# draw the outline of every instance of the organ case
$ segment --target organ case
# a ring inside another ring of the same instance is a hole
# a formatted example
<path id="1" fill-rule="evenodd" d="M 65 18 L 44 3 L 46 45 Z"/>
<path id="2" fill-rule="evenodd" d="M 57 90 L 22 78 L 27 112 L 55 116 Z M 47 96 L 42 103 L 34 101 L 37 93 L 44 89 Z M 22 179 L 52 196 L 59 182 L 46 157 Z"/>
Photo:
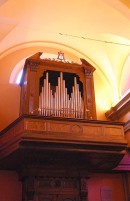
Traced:
<path id="1" fill-rule="evenodd" d="M 21 85 L 21 98 L 20 115 L 28 114 L 31 115 L 47 116 L 56 117 L 67 118 L 90 119 L 96 119 L 96 113 L 94 92 L 93 73 L 95 68 L 91 65 L 85 60 L 80 58 L 82 64 L 78 64 L 71 62 L 67 62 L 64 60 L 60 60 L 42 59 L 39 57 L 43 54 L 40 52 L 26 59 L 26 60 L 20 85 Z"/>

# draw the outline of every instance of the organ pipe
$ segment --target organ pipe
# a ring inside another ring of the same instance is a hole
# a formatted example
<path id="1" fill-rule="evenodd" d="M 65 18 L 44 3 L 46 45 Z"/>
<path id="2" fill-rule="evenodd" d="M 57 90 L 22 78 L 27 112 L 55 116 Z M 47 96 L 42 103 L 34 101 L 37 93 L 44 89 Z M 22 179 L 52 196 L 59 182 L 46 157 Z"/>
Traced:
<path id="1" fill-rule="evenodd" d="M 51 85 L 49 82 L 49 75 L 47 71 L 46 73 L 46 77 L 43 82 L 43 87 L 42 85 L 41 91 L 39 97 L 39 114 L 43 116 L 55 116 L 59 117 L 76 118 L 83 118 L 84 110 L 84 103 L 83 98 L 79 89 L 79 85 L 77 82 L 77 78 L 75 75 L 74 80 L 74 86 L 72 86 L 72 91 L 70 95 L 68 92 L 67 86 L 66 88 L 65 85 L 65 81 L 63 78 L 63 72 L 60 72 L 60 76 L 58 78 L 58 84 L 55 89 L 55 91 L 52 91 L 51 86 Z"/>

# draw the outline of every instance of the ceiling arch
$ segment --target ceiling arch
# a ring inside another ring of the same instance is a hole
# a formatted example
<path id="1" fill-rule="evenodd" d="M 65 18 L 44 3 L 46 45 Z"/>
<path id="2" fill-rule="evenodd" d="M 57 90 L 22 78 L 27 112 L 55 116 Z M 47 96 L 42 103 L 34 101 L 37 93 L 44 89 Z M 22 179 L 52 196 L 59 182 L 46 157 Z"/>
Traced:
<path id="1" fill-rule="evenodd" d="M 3 52 L 3 55 L 2 52 L 0 56 L 1 60 L 2 58 L 7 56 L 18 51 L 21 51 L 21 56 L 23 53 L 23 56 L 17 62 L 12 71 L 12 73 L 10 77 L 10 83 L 14 83 L 17 75 L 20 71 L 24 65 L 25 60 L 33 54 L 34 54 L 41 51 L 44 53 L 51 53 L 56 55 L 59 51 L 63 51 L 67 59 L 76 63 L 80 63 L 80 58 L 84 58 L 85 59 L 92 65 L 96 68 L 96 70 L 95 72 L 105 84 L 106 85 L 108 86 L 111 99 L 113 96 L 113 86 L 111 89 L 111 84 L 106 76 L 100 67 L 93 61 L 87 56 L 83 53 L 82 53 L 75 49 L 62 44 L 44 41 L 32 41 L 34 42 L 23 43 L 16 46 L 10 48 Z M 26 53 L 27 52 L 29 53 Z"/>

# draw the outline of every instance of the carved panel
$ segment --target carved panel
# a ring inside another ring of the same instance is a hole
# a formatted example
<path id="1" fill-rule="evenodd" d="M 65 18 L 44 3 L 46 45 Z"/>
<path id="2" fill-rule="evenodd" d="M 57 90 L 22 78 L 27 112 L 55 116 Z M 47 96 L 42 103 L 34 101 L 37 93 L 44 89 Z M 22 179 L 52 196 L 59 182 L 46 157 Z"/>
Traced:
<path id="1" fill-rule="evenodd" d="M 76 122 L 68 121 L 70 122 L 65 121 L 39 120 L 32 119 L 32 120 L 29 119 L 28 121 L 26 118 L 26 125 L 25 127 L 27 132 L 25 133 L 29 132 L 30 138 L 33 133 L 37 134 L 40 133 L 42 134 L 42 138 L 46 138 L 46 134 L 50 139 L 56 138 L 54 139 L 79 140 L 83 141 L 86 140 L 90 141 L 111 142 L 122 142 L 126 143 L 122 126 L 114 126 L 110 125 L 94 124 L 80 122 Z"/>
<path id="2" fill-rule="evenodd" d="M 106 127 L 104 131 L 105 133 L 105 138 L 112 141 L 116 141 L 117 138 L 118 140 L 119 141 L 123 141 L 121 140 L 125 137 L 124 136 L 122 129 L 117 127 L 112 127 L 108 126 L 110 127 Z"/>
<path id="3" fill-rule="evenodd" d="M 57 121 L 52 121 L 48 122 L 48 131 L 52 132 L 56 132 L 60 133 L 58 132 L 65 133 L 69 133 L 70 128 L 70 124 L 69 123 L 57 122 L 59 121 L 55 122 Z"/>
<path id="4" fill-rule="evenodd" d="M 46 129 L 46 122 L 42 121 L 27 121 L 26 124 L 26 130 L 39 131 L 45 131 Z"/>
<path id="5" fill-rule="evenodd" d="M 83 123 L 82 127 L 83 125 L 83 133 L 86 134 L 86 138 L 91 139 L 99 138 L 97 139 L 102 138 L 103 140 L 104 136 L 104 135 L 102 131 L 103 131 L 101 126 L 99 125 L 89 125 L 91 124 L 85 125 Z"/>
<path id="6" fill-rule="evenodd" d="M 71 126 L 71 129 L 72 133 L 78 134 L 82 134 L 83 132 L 83 127 L 78 124 L 75 124 Z"/>
<path id="7" fill-rule="evenodd" d="M 78 201 L 83 200 L 87 201 L 87 196 L 86 179 L 81 179 L 81 182 L 80 180 L 76 178 L 62 177 L 43 177 L 41 176 L 39 177 L 35 175 L 35 178 L 34 176 L 25 178 L 24 182 L 24 186 L 23 190 L 24 190 L 23 194 L 24 196 L 23 200 L 28 201 L 58 201 Z"/>

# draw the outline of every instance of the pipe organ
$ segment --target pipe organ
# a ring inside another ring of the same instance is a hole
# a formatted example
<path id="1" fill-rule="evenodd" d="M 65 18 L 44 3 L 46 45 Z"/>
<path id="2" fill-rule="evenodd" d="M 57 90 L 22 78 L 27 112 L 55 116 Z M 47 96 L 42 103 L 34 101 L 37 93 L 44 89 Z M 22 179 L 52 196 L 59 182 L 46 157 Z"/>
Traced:
<path id="1" fill-rule="evenodd" d="M 22 201 L 88 201 L 89 194 L 88 179 L 93 176 L 93 173 L 106 172 L 112 172 L 122 158 L 126 152 L 127 144 L 124 138 L 123 127 L 123 123 L 100 121 L 96 120 L 96 114 L 93 77 L 94 67 L 83 59 L 80 59 L 82 64 L 70 63 L 64 61 L 45 59 L 40 59 L 41 53 L 37 53 L 26 60 L 20 85 L 21 85 L 20 117 L 13 122 L 5 129 L 1 133 L 0 148 L 1 146 L 0 163 L 0 169 L 16 170 L 22 183 Z"/>
<path id="2" fill-rule="evenodd" d="M 47 116 L 65 118 L 90 119 L 96 119 L 96 114 L 94 92 L 93 79 L 93 75 L 94 67 L 89 64 L 88 62 L 81 58 L 82 65 L 63 61 L 47 59 L 41 59 L 40 57 L 42 53 L 38 53 L 27 59 L 25 63 L 23 76 L 21 82 L 21 100 L 20 115 L 27 114 L 43 116 Z"/>
<path id="3" fill-rule="evenodd" d="M 49 75 L 51 75 L 51 73 L 47 72 L 45 74 L 45 78 L 42 84 L 39 96 L 39 114 L 43 116 L 51 116 L 62 117 L 79 118 L 83 118 L 84 116 L 84 103 L 83 98 L 82 91 L 80 91 L 80 84 L 78 84 L 78 80 L 76 76 L 75 77 L 71 75 L 70 80 L 72 77 L 73 86 L 70 85 L 68 89 L 66 86 L 66 81 L 64 78 L 64 73 L 62 72 L 59 73 L 59 77 L 57 77 L 57 81 L 58 85 L 56 86 L 52 86 L 51 83 L 51 79 L 49 83 Z"/>

